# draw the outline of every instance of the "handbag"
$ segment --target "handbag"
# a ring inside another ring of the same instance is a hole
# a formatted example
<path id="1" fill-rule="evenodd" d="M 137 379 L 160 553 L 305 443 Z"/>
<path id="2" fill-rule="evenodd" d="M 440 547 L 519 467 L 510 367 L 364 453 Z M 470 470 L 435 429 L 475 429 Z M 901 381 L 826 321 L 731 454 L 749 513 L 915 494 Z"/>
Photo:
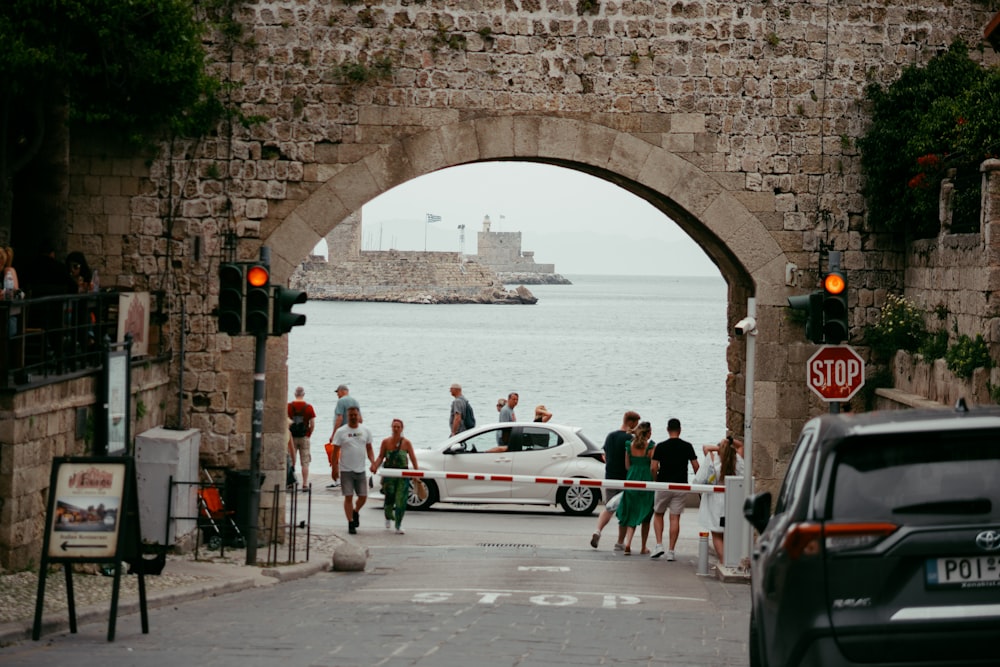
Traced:
<path id="1" fill-rule="evenodd" d="M 624 494 L 622 491 L 613 497 L 606 503 L 605 507 L 607 511 L 612 512 L 616 511 L 619 505 Z"/>

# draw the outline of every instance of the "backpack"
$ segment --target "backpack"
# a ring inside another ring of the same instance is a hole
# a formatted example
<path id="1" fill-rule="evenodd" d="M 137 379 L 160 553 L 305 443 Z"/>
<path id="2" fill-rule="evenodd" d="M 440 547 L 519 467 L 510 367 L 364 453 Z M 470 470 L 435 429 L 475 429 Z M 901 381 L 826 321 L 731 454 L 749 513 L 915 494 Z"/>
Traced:
<path id="1" fill-rule="evenodd" d="M 473 409 L 470 403 L 466 400 L 462 418 L 463 422 L 463 430 L 468 430 L 476 426 L 476 422 Z"/>
<path id="2" fill-rule="evenodd" d="M 290 434 L 295 438 L 307 437 L 308 429 L 305 416 L 305 408 L 303 407 L 300 413 L 293 413 L 292 422 L 289 426 Z"/>

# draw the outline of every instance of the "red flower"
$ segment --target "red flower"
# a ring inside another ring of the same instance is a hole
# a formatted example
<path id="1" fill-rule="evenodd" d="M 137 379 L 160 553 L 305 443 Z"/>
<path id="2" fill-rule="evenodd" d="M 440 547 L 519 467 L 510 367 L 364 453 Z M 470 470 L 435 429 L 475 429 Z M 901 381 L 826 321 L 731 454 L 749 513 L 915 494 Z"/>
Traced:
<path id="1" fill-rule="evenodd" d="M 917 162 L 919 166 L 926 169 L 928 168 L 933 169 L 938 167 L 940 163 L 940 159 L 937 154 L 931 153 L 917 158 Z"/>
<path id="2" fill-rule="evenodd" d="M 926 176 L 922 171 L 908 181 L 908 187 L 912 189 L 923 188 L 929 187 L 926 181 Z"/>

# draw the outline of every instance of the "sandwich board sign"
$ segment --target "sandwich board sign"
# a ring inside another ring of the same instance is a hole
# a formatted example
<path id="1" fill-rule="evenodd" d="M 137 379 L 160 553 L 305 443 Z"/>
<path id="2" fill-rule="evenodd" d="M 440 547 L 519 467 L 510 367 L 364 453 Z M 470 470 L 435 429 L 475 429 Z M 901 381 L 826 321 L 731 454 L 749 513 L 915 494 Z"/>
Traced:
<path id="1" fill-rule="evenodd" d="M 108 642 L 114 639 L 122 561 L 139 559 L 142 555 L 134 459 L 130 457 L 65 457 L 54 459 L 51 470 L 45 529 L 32 639 L 38 640 L 40 635 L 46 578 L 50 564 L 61 563 L 65 572 L 70 631 L 76 633 L 75 603 L 73 597 L 73 565 L 77 563 L 99 563 L 115 566 L 109 623 Z M 144 572 L 140 566 L 137 570 L 142 632 L 148 634 L 148 618 L 146 602 Z"/>

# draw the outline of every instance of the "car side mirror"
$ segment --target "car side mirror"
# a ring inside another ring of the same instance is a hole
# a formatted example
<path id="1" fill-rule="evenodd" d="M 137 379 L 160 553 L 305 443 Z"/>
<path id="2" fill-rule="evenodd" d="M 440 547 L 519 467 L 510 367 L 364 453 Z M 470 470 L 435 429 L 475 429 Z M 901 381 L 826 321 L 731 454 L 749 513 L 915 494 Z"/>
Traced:
<path id="1" fill-rule="evenodd" d="M 771 495 L 768 491 L 748 497 L 745 501 L 743 511 L 744 516 L 747 520 L 758 532 L 763 533 L 771 517 Z"/>
<path id="2" fill-rule="evenodd" d="M 454 445 L 445 450 L 444 454 L 456 454 L 465 452 L 467 450 L 467 446 L 465 442 L 461 442 Z"/>

